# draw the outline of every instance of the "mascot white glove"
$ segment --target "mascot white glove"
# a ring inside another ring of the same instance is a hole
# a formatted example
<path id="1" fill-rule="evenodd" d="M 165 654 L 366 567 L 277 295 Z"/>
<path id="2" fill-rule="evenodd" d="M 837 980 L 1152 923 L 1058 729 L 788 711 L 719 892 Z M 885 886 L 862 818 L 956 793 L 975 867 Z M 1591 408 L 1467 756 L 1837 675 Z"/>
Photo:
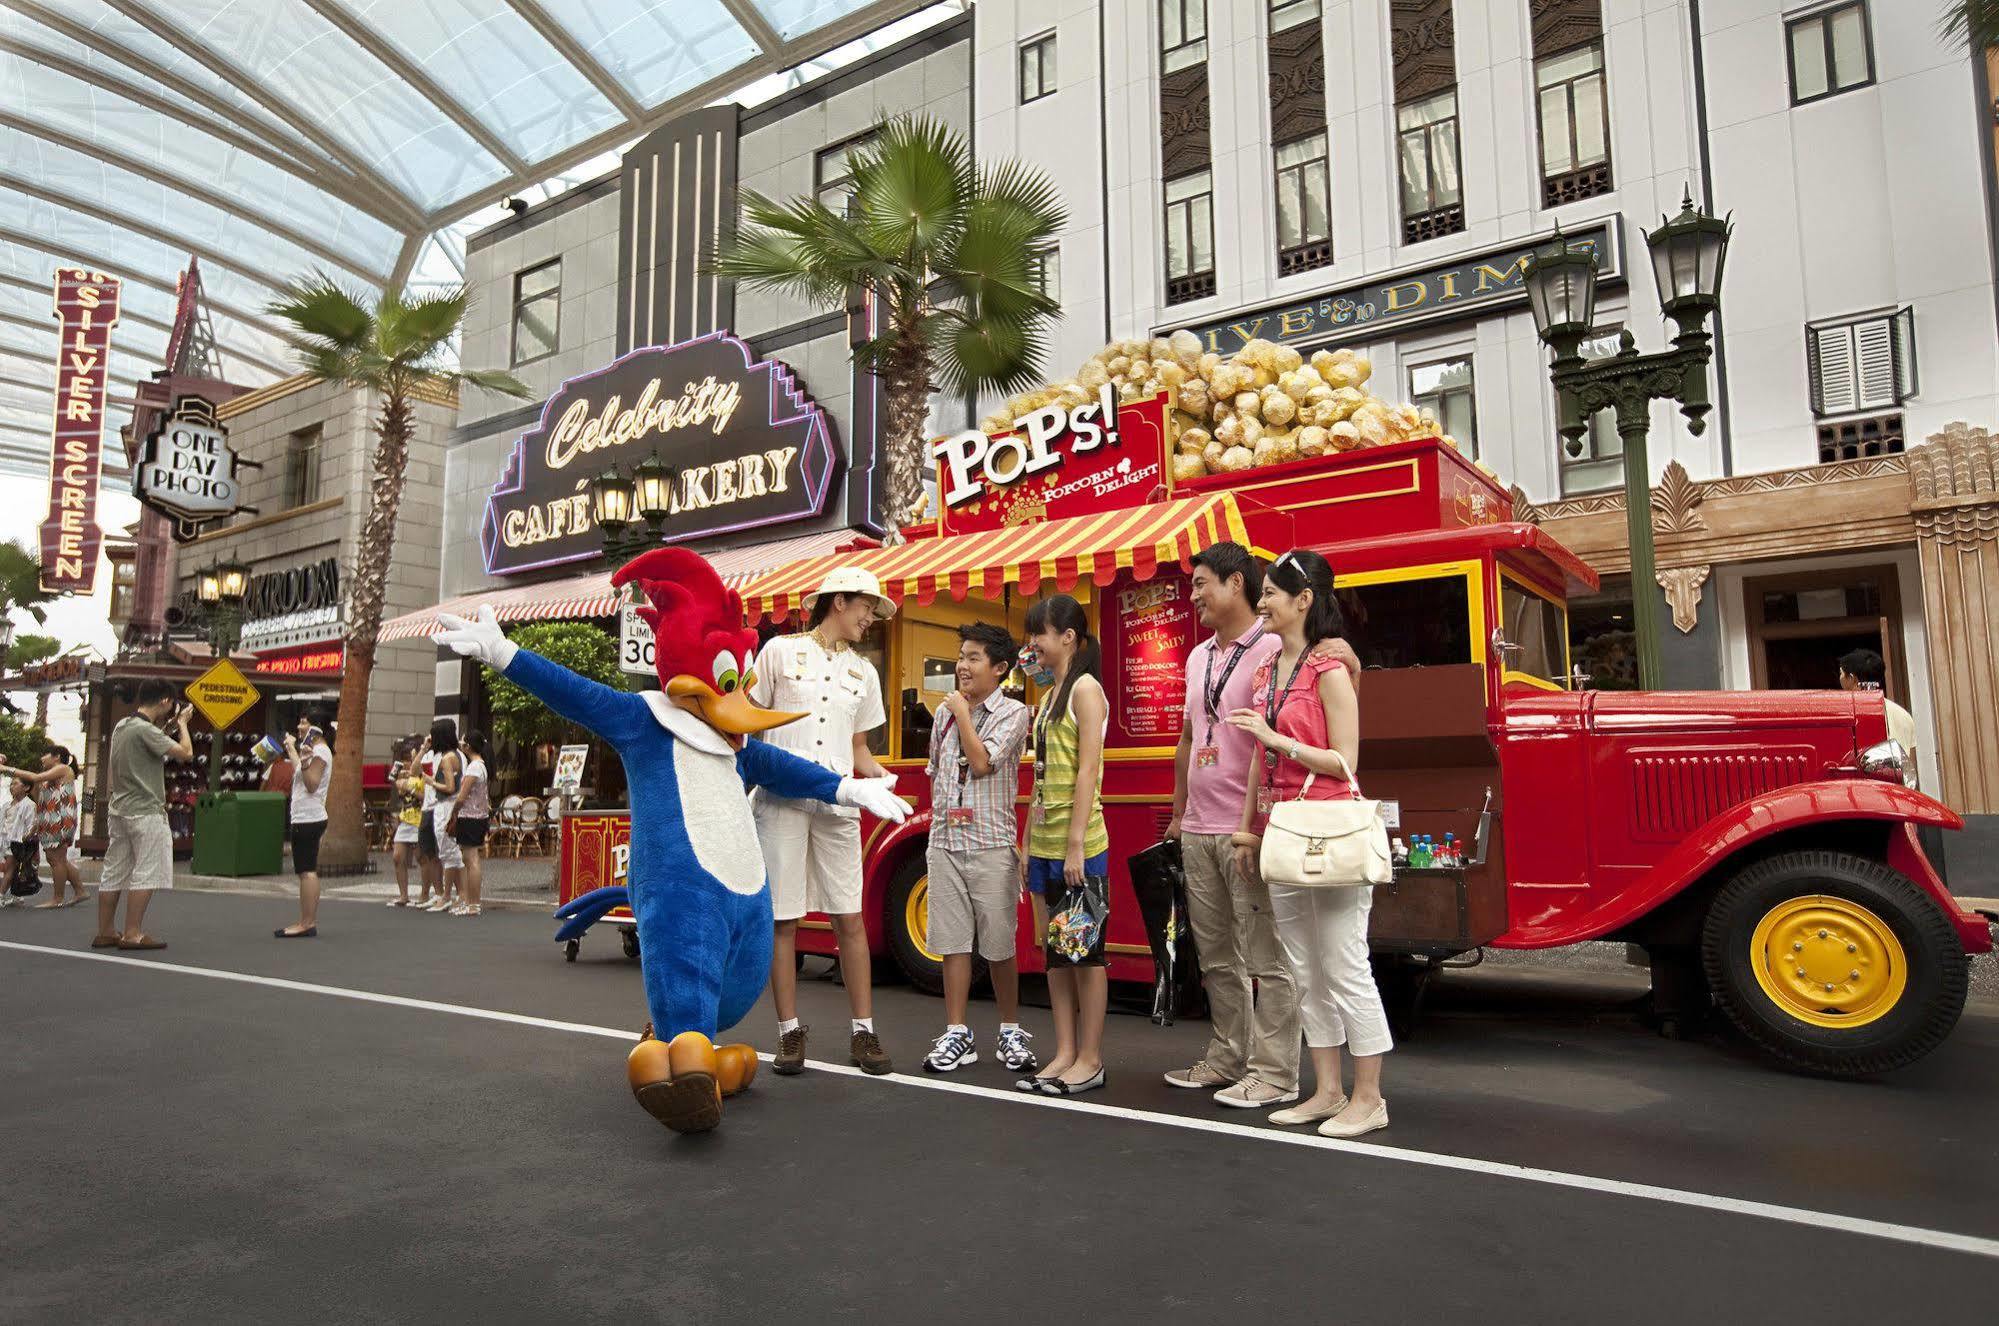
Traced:
<path id="1" fill-rule="evenodd" d="M 469 621 L 448 613 L 439 613 L 437 619 L 440 629 L 431 636 L 434 642 L 451 648 L 461 655 L 474 658 L 497 671 L 504 671 L 518 651 L 518 647 L 504 636 L 491 605 L 481 605 L 475 620 Z"/>
<path id="2" fill-rule="evenodd" d="M 835 798 L 838 804 L 863 810 L 880 818 L 899 823 L 904 821 L 910 813 L 910 808 L 893 790 L 895 779 L 891 776 L 877 779 L 852 777 L 842 778 Z"/>

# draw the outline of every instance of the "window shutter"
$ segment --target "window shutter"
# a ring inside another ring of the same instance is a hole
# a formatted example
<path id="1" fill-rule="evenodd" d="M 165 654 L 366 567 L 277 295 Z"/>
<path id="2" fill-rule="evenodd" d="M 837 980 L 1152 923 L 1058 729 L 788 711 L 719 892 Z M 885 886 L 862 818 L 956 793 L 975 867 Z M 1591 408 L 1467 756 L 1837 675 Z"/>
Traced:
<path id="1" fill-rule="evenodd" d="M 1821 416 L 1848 412 L 1856 408 L 1856 370 L 1851 326 L 1815 329 L 1811 334 L 1811 340 L 1814 392 L 1813 409 Z"/>
<path id="2" fill-rule="evenodd" d="M 1899 403 L 1897 361 L 1891 319 L 1882 319 L 1856 325 L 1852 330 L 1857 371 L 1857 398 L 1855 408 L 1865 409 L 1892 406 Z"/>
<path id="3" fill-rule="evenodd" d="M 1918 394 L 1919 382 L 1917 370 L 1916 346 L 1913 322 L 1913 306 L 1908 306 L 1898 311 L 1891 320 L 1894 341 L 1895 365 L 1899 400 L 1905 400 Z"/>

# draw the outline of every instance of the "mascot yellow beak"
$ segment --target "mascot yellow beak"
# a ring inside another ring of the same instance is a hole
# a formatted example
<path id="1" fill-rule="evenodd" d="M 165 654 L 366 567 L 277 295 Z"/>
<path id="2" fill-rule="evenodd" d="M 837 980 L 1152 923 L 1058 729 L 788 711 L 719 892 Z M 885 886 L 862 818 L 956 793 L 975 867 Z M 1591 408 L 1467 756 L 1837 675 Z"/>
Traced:
<path id="1" fill-rule="evenodd" d="M 738 687 L 726 693 L 717 692 L 712 685 L 694 676 L 684 674 L 671 678 L 666 687 L 668 697 L 718 731 L 733 737 L 743 737 L 802 719 L 807 714 L 766 709 L 752 703 L 744 688 Z"/>

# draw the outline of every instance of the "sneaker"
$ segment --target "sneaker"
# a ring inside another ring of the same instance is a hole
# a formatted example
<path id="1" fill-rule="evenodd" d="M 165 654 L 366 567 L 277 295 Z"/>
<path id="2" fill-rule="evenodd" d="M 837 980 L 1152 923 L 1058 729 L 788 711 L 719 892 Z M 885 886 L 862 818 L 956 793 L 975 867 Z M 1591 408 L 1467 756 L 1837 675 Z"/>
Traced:
<path id="1" fill-rule="evenodd" d="M 783 1075 L 799 1074 L 804 1070 L 806 1035 L 809 1028 L 802 1024 L 780 1036 L 779 1046 L 772 1060 L 773 1072 Z"/>
<path id="2" fill-rule="evenodd" d="M 1185 1069 L 1171 1071 L 1164 1075 L 1164 1080 L 1168 1086 L 1186 1089 L 1205 1089 L 1212 1090 L 1233 1085 L 1238 1080 L 1217 1070 L 1206 1061 L 1202 1060 Z"/>
<path id="3" fill-rule="evenodd" d="M 924 1070 L 933 1073 L 948 1073 L 977 1062 L 978 1058 L 973 1037 L 967 1030 L 949 1029 L 936 1040 L 932 1050 L 923 1061 Z"/>
<path id="4" fill-rule="evenodd" d="M 1252 1073 L 1233 1085 L 1214 1093 L 1213 1098 L 1220 1105 L 1236 1108 L 1262 1108 L 1289 1104 L 1299 1099 L 1299 1093 L 1295 1088 L 1287 1091 L 1261 1080 Z"/>
<path id="5" fill-rule="evenodd" d="M 858 1030 L 852 1033 L 850 1045 L 851 1061 L 869 1075 L 883 1075 L 892 1071 L 892 1064 L 874 1031 Z"/>
<path id="6" fill-rule="evenodd" d="M 1030 1073 L 1039 1067 L 1037 1058 L 1029 1048 L 1028 1043 L 1033 1038 L 1021 1028 L 1001 1029 L 998 1038 L 998 1052 L 1001 1063 L 1011 1073 Z"/>

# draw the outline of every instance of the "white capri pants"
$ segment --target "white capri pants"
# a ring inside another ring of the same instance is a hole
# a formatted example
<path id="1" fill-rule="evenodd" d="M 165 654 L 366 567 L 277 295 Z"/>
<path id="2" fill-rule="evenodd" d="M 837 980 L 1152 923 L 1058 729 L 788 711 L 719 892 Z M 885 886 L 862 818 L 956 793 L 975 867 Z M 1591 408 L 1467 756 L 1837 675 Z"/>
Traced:
<path id="1" fill-rule="evenodd" d="M 1278 940 L 1296 982 L 1299 1013 L 1306 1045 L 1317 1050 L 1345 1046 L 1350 1055 L 1369 1056 L 1386 1053 L 1393 1045 L 1386 1012 L 1370 968 L 1367 935 L 1373 892 L 1371 887 L 1298 888 L 1273 882 L 1268 885 Z"/>

